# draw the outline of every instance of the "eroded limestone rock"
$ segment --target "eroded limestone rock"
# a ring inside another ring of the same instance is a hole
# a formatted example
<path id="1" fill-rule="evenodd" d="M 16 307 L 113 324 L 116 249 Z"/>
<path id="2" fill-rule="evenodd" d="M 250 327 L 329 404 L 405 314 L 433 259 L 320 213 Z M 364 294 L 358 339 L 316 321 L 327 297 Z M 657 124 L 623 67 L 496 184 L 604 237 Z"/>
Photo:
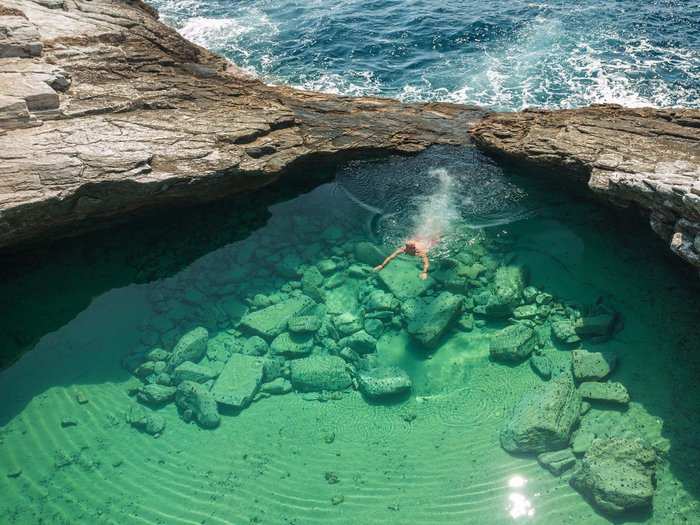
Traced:
<path id="1" fill-rule="evenodd" d="M 227 363 L 211 389 L 211 393 L 216 402 L 237 409 L 242 409 L 248 406 L 258 391 L 262 382 L 264 367 L 264 358 L 239 354 L 233 354 Z"/>
<path id="2" fill-rule="evenodd" d="M 295 389 L 302 392 L 335 391 L 344 390 L 351 385 L 352 379 L 348 370 L 348 366 L 342 358 L 335 356 L 317 355 L 294 360 L 290 363 L 291 381 Z"/>

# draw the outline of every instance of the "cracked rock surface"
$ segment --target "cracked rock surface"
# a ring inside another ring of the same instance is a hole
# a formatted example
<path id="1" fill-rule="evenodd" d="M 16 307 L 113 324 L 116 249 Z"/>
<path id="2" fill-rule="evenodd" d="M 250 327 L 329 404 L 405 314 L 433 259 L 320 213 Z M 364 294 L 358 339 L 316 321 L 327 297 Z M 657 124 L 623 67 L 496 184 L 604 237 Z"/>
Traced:
<path id="1" fill-rule="evenodd" d="M 251 78 L 220 57 L 183 39 L 176 31 L 159 22 L 155 11 L 141 1 L 79 0 L 51 1 L 0 0 L 0 247 L 86 229 L 116 216 L 124 217 L 134 210 L 158 205 L 206 200 L 267 184 L 301 161 L 334 155 L 351 155 L 366 152 L 416 152 L 432 144 L 461 144 L 469 142 L 467 129 L 482 113 L 479 109 L 447 104 L 410 105 L 384 99 L 368 98 L 356 99 L 271 87 Z"/>
<path id="2" fill-rule="evenodd" d="M 689 109 L 631 109 L 613 105 L 600 105 L 574 110 L 547 111 L 535 110 L 513 113 L 495 113 L 483 118 L 470 132 L 480 147 L 494 154 L 535 165 L 578 175 L 595 192 L 612 204 L 638 207 L 648 215 L 651 228 L 666 241 L 672 251 L 694 266 L 700 267 L 700 111 Z"/>

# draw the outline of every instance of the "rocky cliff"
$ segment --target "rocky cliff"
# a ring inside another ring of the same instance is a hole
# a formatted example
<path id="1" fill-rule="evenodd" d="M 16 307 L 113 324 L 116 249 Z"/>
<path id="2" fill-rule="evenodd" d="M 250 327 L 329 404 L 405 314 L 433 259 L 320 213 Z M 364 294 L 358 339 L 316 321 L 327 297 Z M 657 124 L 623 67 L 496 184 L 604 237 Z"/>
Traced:
<path id="1" fill-rule="evenodd" d="M 159 22 L 154 10 L 138 0 L 0 0 L 0 248 L 83 230 L 143 208 L 207 200 L 264 185 L 310 160 L 345 158 L 366 153 L 415 152 L 434 144 L 466 144 L 472 140 L 494 154 L 557 169 L 560 175 L 579 177 L 611 203 L 636 206 L 648 212 L 653 227 L 683 259 L 700 268 L 700 110 L 635 110 L 604 106 L 565 111 L 533 111 L 491 115 L 477 108 L 447 104 L 404 104 L 387 99 L 342 97 L 263 85 L 220 57 L 183 39 L 177 32 Z"/>
<path id="2" fill-rule="evenodd" d="M 470 130 L 477 144 L 496 155 L 580 177 L 595 192 L 611 203 L 622 206 L 636 206 L 648 215 L 652 229 L 668 242 L 672 251 L 696 267 L 700 267 L 700 111 L 684 109 L 655 110 L 651 109 L 627 109 L 611 104 L 573 110 L 549 111 L 540 110 L 488 115 Z"/>

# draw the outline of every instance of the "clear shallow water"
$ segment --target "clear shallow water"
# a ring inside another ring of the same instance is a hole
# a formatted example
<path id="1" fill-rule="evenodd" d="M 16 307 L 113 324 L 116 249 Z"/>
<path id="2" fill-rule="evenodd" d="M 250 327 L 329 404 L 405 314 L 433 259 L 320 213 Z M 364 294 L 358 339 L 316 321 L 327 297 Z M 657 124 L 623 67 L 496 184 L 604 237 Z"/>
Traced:
<path id="1" fill-rule="evenodd" d="M 514 110 L 530 107 L 566 108 L 606 102 L 633 106 L 700 106 L 700 4 L 690 0 L 650 1 L 586 0 L 582 2 L 555 2 L 450 0 L 445 2 L 383 0 L 317 1 L 272 0 L 231 2 L 224 0 L 153 0 L 165 21 L 177 27 L 184 36 L 227 57 L 270 82 L 347 95 L 378 95 L 396 97 L 406 101 L 437 100 L 480 105 L 501 110 Z"/>
<path id="2" fill-rule="evenodd" d="M 234 322 L 220 311 L 223 304 L 252 299 L 259 293 L 278 301 L 298 287 L 283 259 L 294 257 L 300 270 L 330 258 L 337 266 L 323 280 L 343 279 L 341 286 L 326 287 L 324 301 L 330 319 L 347 310 L 359 315 L 362 289 L 380 287 L 374 274 L 353 278 L 345 264 L 357 264 L 353 248 L 360 241 L 393 241 L 397 228 L 384 229 L 371 211 L 346 195 L 355 177 L 379 171 L 389 180 L 443 170 L 454 180 L 453 189 L 479 172 L 499 195 L 507 194 L 512 207 L 478 209 L 498 213 L 498 224 L 481 228 L 465 227 L 461 218 L 474 215 L 463 195 L 484 206 L 491 194 L 448 191 L 460 219 L 442 218 L 445 231 L 457 231 L 447 253 L 433 261 L 436 277 L 447 258 L 474 258 L 492 265 L 516 264 L 528 267 L 531 285 L 582 312 L 600 302 L 620 313 L 625 326 L 606 342 L 583 341 L 585 349 L 614 351 L 621 361 L 612 378 L 627 386 L 633 399 L 627 411 L 594 406 L 580 425 L 603 436 L 631 433 L 671 449 L 658 468 L 654 513 L 633 518 L 644 523 L 698 523 L 700 450 L 697 445 L 700 361 L 696 351 L 699 290 L 677 262 L 664 256 L 646 226 L 628 222 L 531 174 L 502 173 L 469 150 L 434 150 L 415 158 L 356 163 L 339 171 L 338 179 L 302 190 L 271 188 L 241 199 L 149 219 L 66 242 L 28 258 L 3 261 L 0 311 L 3 357 L 31 349 L 0 375 L 0 523 L 474 523 L 607 524 L 567 482 L 542 469 L 534 458 L 510 456 L 500 448 L 497 435 L 514 403 L 542 381 L 526 363 L 510 367 L 488 360 L 489 339 L 506 323 L 478 316 L 473 330 L 453 326 L 432 352 L 412 342 L 403 323 L 387 323 L 377 343 L 376 361 L 403 367 L 414 382 L 411 396 L 393 403 L 368 403 L 352 388 L 326 401 L 297 392 L 260 399 L 237 415 L 226 413 L 215 431 L 182 421 L 173 403 L 156 410 L 166 421 L 165 431 L 156 439 L 129 426 L 124 416 L 136 402 L 126 392 L 140 383 L 120 364 L 126 355 L 158 345 L 170 348 L 179 335 L 196 326 L 206 326 L 212 336 L 239 339 Z M 436 176 L 419 188 L 395 188 L 394 194 L 408 207 L 422 208 L 426 196 L 444 191 L 444 177 Z M 544 350 L 556 365 L 567 366 L 570 351 L 550 342 Z M 412 260 L 396 262 L 408 284 L 417 282 L 418 266 Z M 378 188 L 357 182 L 355 190 L 370 202 Z M 403 232 L 412 233 L 416 222 L 406 219 Z M 333 352 L 322 342 L 313 352 Z M 468 298 L 479 290 L 477 285 L 462 293 Z M 304 173 L 306 179 L 334 174 Z M 66 417 L 77 425 L 63 427 Z M 214 365 L 214 353 L 203 361 Z"/>

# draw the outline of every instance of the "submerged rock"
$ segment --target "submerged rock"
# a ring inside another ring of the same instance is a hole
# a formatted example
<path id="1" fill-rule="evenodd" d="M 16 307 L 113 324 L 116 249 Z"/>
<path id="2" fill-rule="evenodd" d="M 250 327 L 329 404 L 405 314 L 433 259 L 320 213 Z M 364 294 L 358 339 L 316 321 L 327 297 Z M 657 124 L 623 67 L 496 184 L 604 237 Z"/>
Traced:
<path id="1" fill-rule="evenodd" d="M 187 361 L 176 367 L 172 375 L 172 381 L 175 385 L 186 380 L 198 383 L 203 383 L 214 378 L 218 375 L 215 370 L 213 370 L 209 367 Z"/>
<path id="2" fill-rule="evenodd" d="M 414 338 L 427 347 L 432 347 L 436 346 L 440 339 L 461 312 L 463 302 L 463 298 L 448 292 L 443 292 L 431 301 L 422 303 L 418 308 L 408 325 L 407 330 Z"/>
<path id="3" fill-rule="evenodd" d="M 524 271 L 521 267 L 515 266 L 501 266 L 496 270 L 491 290 L 477 297 L 477 305 L 474 310 L 477 313 L 492 317 L 500 318 L 509 316 L 517 306 L 521 303 L 526 280 Z"/>
<path id="4" fill-rule="evenodd" d="M 357 261 L 372 267 L 374 267 L 380 264 L 384 261 L 385 257 L 384 253 L 375 245 L 369 242 L 361 241 L 356 244 L 354 248 L 354 254 Z"/>
<path id="5" fill-rule="evenodd" d="M 519 453 L 528 452 L 541 452 L 557 450 L 568 446 L 570 436 L 580 416 L 581 400 L 571 377 L 566 374 L 562 374 L 553 380 L 540 386 L 523 396 L 513 409 L 509 419 L 500 434 L 501 445 L 506 451 Z"/>
<path id="6" fill-rule="evenodd" d="M 239 354 L 233 354 L 211 389 L 211 394 L 217 403 L 237 409 L 241 409 L 247 407 L 259 389 L 262 382 L 264 366 L 264 358 Z"/>
<path id="7" fill-rule="evenodd" d="M 630 400 L 629 394 L 625 386 L 618 382 L 598 383 L 600 382 L 583 382 L 579 387 L 579 393 L 584 399 L 622 404 L 627 404 Z"/>
<path id="8" fill-rule="evenodd" d="M 346 312 L 334 317 L 333 323 L 335 328 L 341 336 L 348 336 L 354 334 L 362 329 L 362 324 L 359 318 L 354 313 Z"/>
<path id="9" fill-rule="evenodd" d="M 573 321 L 566 319 L 562 320 L 559 320 L 552 323 L 552 333 L 555 339 L 563 343 L 572 344 L 579 342 L 581 339 L 576 333 Z"/>
<path id="10" fill-rule="evenodd" d="M 169 365 L 174 368 L 186 361 L 196 362 L 200 361 L 207 351 L 207 343 L 209 338 L 209 334 L 206 328 L 202 327 L 197 327 L 181 337 L 175 346 L 171 354 Z"/>
<path id="11" fill-rule="evenodd" d="M 574 378 L 578 381 L 597 381 L 605 379 L 611 373 L 615 366 L 616 362 L 616 358 L 613 354 L 596 352 L 590 352 L 583 350 L 572 350 L 571 357 L 572 371 Z"/>
<path id="12" fill-rule="evenodd" d="M 340 340 L 338 343 L 340 347 L 348 347 L 360 354 L 365 354 L 373 352 L 376 350 L 377 341 L 376 338 L 370 335 L 365 330 L 361 330 L 353 334 Z"/>
<path id="13" fill-rule="evenodd" d="M 175 389 L 174 387 L 157 384 L 148 384 L 140 387 L 137 392 L 137 399 L 143 403 L 151 405 L 158 405 L 165 404 L 173 400 L 175 396 Z"/>
<path id="14" fill-rule="evenodd" d="M 275 395 L 280 395 L 288 393 L 292 391 L 292 386 L 290 381 L 282 377 L 278 377 L 272 381 L 262 385 L 260 391 L 264 393 Z"/>
<path id="15" fill-rule="evenodd" d="M 295 360 L 290 363 L 291 377 L 292 384 L 296 390 L 303 392 L 326 391 L 337 391 L 347 389 L 352 383 L 352 379 L 348 369 L 348 366 L 342 358 L 335 356 L 318 355 Z"/>
<path id="16" fill-rule="evenodd" d="M 320 329 L 322 322 L 321 318 L 313 315 L 305 315 L 301 316 L 296 316 L 291 318 L 288 323 L 288 330 L 293 333 L 312 333 L 317 331 Z"/>
<path id="17" fill-rule="evenodd" d="M 158 436 L 164 431 L 166 424 L 165 418 L 159 414 L 147 411 L 145 408 L 139 405 L 133 405 L 128 412 L 126 418 L 127 422 L 133 427 L 146 433 L 154 436 Z"/>
<path id="18" fill-rule="evenodd" d="M 272 342 L 270 346 L 271 353 L 275 355 L 280 355 L 292 358 L 308 355 L 312 351 L 314 339 L 312 335 L 307 333 L 294 333 L 284 332 L 275 338 Z"/>
<path id="19" fill-rule="evenodd" d="M 315 304 L 311 298 L 305 295 L 301 295 L 247 314 L 241 319 L 240 330 L 247 330 L 270 341 L 286 330 L 289 320 L 293 317 Z"/>
<path id="20" fill-rule="evenodd" d="M 198 424 L 204 428 L 214 428 L 218 426 L 220 422 L 220 416 L 217 408 L 217 404 L 211 392 L 203 385 L 189 381 L 183 381 L 177 388 L 176 403 L 187 420 L 194 419 Z"/>
<path id="21" fill-rule="evenodd" d="M 534 349 L 537 343 L 537 337 L 535 331 L 527 325 L 521 324 L 515 324 L 502 329 L 491 337 L 489 343 L 489 350 L 491 358 L 497 361 L 512 363 L 520 362 L 528 358 Z"/>
<path id="22" fill-rule="evenodd" d="M 538 376 L 544 380 L 549 380 L 552 375 L 552 363 L 550 359 L 545 355 L 533 355 L 530 359 L 530 365 L 533 370 Z"/>
<path id="23" fill-rule="evenodd" d="M 617 319 L 617 315 L 612 313 L 602 313 L 581 318 L 575 327 L 576 334 L 583 338 L 591 337 L 602 338 L 609 337 L 613 332 Z"/>
<path id="24" fill-rule="evenodd" d="M 542 453 L 537 456 L 538 463 L 555 475 L 560 475 L 564 472 L 572 467 L 576 464 L 576 458 L 570 449 L 566 448 L 558 451 Z"/>
<path id="25" fill-rule="evenodd" d="M 399 394 L 410 391 L 412 383 L 408 375 L 403 369 L 396 367 L 380 367 L 358 373 L 358 386 L 361 393 L 371 399 L 379 399 Z"/>
<path id="26" fill-rule="evenodd" d="M 260 356 L 264 355 L 268 352 L 269 348 L 268 344 L 265 340 L 258 336 L 252 336 L 244 342 L 241 352 L 246 355 Z"/>
<path id="27" fill-rule="evenodd" d="M 399 258 L 393 261 L 383 269 L 377 273 L 380 282 L 397 298 L 401 300 L 418 297 L 422 295 L 436 283 L 430 275 L 425 281 L 419 278 L 420 269 L 415 260 L 411 260 Z"/>
<path id="28" fill-rule="evenodd" d="M 586 496 L 601 511 L 610 515 L 618 515 L 631 510 L 640 509 L 651 509 L 655 482 L 656 454 L 653 449 L 638 439 L 619 438 L 595 439 L 582 460 L 579 470 L 575 472 L 570 481 L 571 485 Z"/>

